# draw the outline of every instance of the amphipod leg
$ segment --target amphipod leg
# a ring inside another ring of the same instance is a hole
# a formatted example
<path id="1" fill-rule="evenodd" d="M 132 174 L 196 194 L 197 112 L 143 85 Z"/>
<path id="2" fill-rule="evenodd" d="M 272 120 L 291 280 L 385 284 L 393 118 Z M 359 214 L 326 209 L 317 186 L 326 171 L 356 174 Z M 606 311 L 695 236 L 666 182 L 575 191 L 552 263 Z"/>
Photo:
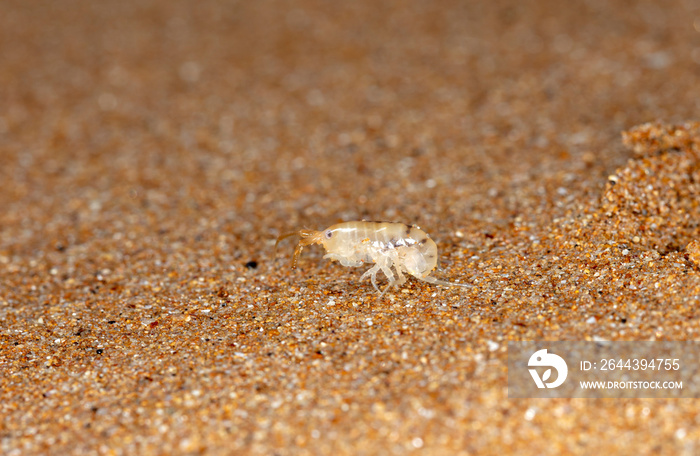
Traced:
<path id="1" fill-rule="evenodd" d="M 360 280 L 364 280 L 368 275 L 371 279 L 372 284 L 377 291 L 380 292 L 380 290 L 378 286 L 377 285 L 376 279 L 376 275 L 380 268 L 379 264 L 375 264 L 372 268 L 368 270 L 361 276 Z"/>
<path id="2" fill-rule="evenodd" d="M 333 260 L 340 262 L 343 266 L 350 267 L 357 267 L 362 265 L 364 263 L 361 261 L 352 261 L 341 255 L 337 254 L 327 254 L 322 258 Z"/>
<path id="3" fill-rule="evenodd" d="M 427 276 L 423 277 L 413 276 L 418 279 L 435 285 L 446 286 L 456 286 L 468 288 L 472 288 L 473 285 L 445 281 L 437 279 L 431 276 Z"/>
<path id="4" fill-rule="evenodd" d="M 398 287 L 404 284 L 407 280 L 405 276 L 402 271 L 401 266 L 395 263 L 394 266 L 396 270 L 398 277 L 398 278 L 395 284 Z"/>
<path id="5" fill-rule="evenodd" d="M 385 261 L 380 264 L 381 271 L 385 274 L 389 281 L 388 285 L 385 288 L 380 294 L 379 299 L 381 299 L 384 294 L 398 282 L 395 278 L 389 266 L 385 265 L 386 261 Z"/>

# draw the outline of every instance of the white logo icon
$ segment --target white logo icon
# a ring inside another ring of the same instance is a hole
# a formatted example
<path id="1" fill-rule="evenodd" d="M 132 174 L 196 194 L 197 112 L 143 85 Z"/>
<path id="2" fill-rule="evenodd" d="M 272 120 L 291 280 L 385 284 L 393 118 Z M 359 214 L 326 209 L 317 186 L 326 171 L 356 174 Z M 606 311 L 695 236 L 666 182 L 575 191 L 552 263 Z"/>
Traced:
<path id="1" fill-rule="evenodd" d="M 543 349 L 535 352 L 530 358 L 528 362 L 528 367 L 551 367 L 544 372 L 541 379 L 536 369 L 528 369 L 538 388 L 542 389 L 546 388 L 555 388 L 561 385 L 565 380 L 568 374 L 568 367 L 564 359 L 557 355 L 552 353 L 547 353 L 547 349 Z M 552 371 L 553 367 L 557 372 L 556 380 L 552 382 L 544 383 L 551 377 Z"/>

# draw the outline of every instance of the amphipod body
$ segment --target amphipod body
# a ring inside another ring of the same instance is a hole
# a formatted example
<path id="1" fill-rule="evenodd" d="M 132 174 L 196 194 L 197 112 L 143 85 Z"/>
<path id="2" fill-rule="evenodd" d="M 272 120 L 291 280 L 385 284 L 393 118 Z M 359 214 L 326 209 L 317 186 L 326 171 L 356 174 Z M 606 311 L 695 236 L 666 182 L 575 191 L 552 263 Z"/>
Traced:
<path id="1" fill-rule="evenodd" d="M 294 252 L 291 268 L 296 268 L 297 261 L 304 247 L 315 244 L 322 244 L 326 251 L 324 258 L 338 261 L 345 266 L 360 266 L 365 263 L 374 263 L 374 266 L 364 273 L 361 280 L 369 276 L 375 289 L 380 291 L 376 281 L 376 275 L 381 270 L 390 281 L 380 297 L 391 287 L 401 285 L 406 281 L 405 272 L 420 280 L 437 285 L 470 287 L 470 285 L 443 281 L 429 275 L 436 268 L 438 259 L 437 246 L 427 233 L 416 227 L 401 223 L 356 221 L 337 224 L 322 231 L 306 230 L 286 234 L 278 238 L 277 243 L 289 236 L 298 234 L 301 238 Z M 396 272 L 396 276 L 392 270 L 392 266 Z"/>

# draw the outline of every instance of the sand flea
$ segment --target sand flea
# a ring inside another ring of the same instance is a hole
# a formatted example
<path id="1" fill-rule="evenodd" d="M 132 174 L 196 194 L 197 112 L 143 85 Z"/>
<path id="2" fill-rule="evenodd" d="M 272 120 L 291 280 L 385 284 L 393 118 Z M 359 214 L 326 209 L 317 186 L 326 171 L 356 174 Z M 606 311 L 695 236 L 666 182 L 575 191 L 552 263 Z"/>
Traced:
<path id="1" fill-rule="evenodd" d="M 340 223 L 321 231 L 303 229 L 297 232 L 288 233 L 279 237 L 276 246 L 281 240 L 294 235 L 300 235 L 300 240 L 294 252 L 291 268 L 296 268 L 298 259 L 304 247 L 315 244 L 322 244 L 326 251 L 324 258 L 339 261 L 342 265 L 356 267 L 366 263 L 374 263 L 373 267 L 368 270 L 362 275 L 361 280 L 369 276 L 375 289 L 380 292 L 376 279 L 377 273 L 381 270 L 389 280 L 388 286 L 380 294 L 380 298 L 390 287 L 402 285 L 406 280 L 404 272 L 418 279 L 436 285 L 470 287 L 472 285 L 443 281 L 429 275 L 437 267 L 438 255 L 437 246 L 429 235 L 416 226 L 410 226 L 402 223 L 382 222 L 353 221 Z M 392 267 L 396 270 L 396 276 L 392 270 Z"/>

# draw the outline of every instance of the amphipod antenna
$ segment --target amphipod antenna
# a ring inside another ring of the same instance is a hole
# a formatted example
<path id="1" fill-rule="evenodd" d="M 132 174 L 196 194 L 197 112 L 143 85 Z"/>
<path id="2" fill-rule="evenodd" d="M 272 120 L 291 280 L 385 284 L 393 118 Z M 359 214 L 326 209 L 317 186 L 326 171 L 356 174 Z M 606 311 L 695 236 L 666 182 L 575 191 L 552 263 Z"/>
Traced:
<path id="1" fill-rule="evenodd" d="M 297 235 L 301 237 L 295 249 L 291 265 L 291 269 L 296 269 L 299 256 L 302 252 L 304 247 L 322 242 L 323 237 L 323 232 L 313 230 L 303 229 L 297 232 L 286 233 L 278 237 L 275 246 L 275 251 L 279 243 L 286 238 Z"/>

